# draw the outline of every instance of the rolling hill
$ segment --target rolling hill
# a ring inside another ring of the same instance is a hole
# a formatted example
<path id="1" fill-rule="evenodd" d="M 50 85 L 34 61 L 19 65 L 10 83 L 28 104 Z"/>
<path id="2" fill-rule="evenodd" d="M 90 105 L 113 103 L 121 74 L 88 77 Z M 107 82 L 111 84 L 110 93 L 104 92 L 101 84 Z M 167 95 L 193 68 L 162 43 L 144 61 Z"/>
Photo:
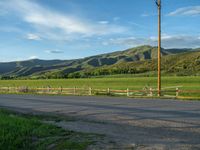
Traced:
<path id="1" fill-rule="evenodd" d="M 88 57 L 82 59 L 66 60 L 42 60 L 36 59 L 24 61 L 20 61 L 4 63 L 0 63 L 0 76 L 3 78 L 20 78 L 24 77 L 29 78 L 54 78 L 77 77 L 87 77 L 91 76 L 108 74 L 129 73 L 134 74 L 157 70 L 156 69 L 157 47 L 154 47 L 145 45 L 121 51 Z M 178 71 L 179 74 L 187 72 L 187 75 L 194 75 L 199 74 L 200 70 L 200 49 L 161 49 L 162 61 L 162 68 L 163 72 L 168 73 L 174 73 Z"/>

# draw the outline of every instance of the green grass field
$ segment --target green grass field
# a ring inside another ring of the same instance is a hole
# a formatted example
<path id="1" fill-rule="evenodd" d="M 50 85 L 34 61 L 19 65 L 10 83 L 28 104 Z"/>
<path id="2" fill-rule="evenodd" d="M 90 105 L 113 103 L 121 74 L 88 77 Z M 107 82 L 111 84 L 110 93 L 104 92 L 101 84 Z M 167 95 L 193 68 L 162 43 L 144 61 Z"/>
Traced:
<path id="1" fill-rule="evenodd" d="M 106 88 L 115 89 L 120 89 L 124 90 L 128 88 L 131 90 L 141 90 L 145 87 L 151 87 L 156 90 L 157 82 L 157 78 L 155 77 L 138 77 L 122 76 L 124 77 L 100 78 L 79 79 L 65 79 L 45 80 L 0 80 L 0 86 L 3 87 L 9 87 L 7 86 L 14 87 L 24 86 L 33 87 L 45 87 L 49 86 L 54 87 L 67 87 L 72 88 L 76 86 L 77 87 L 83 87 L 87 88 L 90 87 L 94 89 L 108 89 Z M 176 76 L 166 77 L 166 76 L 162 78 L 162 88 L 165 89 L 174 89 L 174 91 L 177 86 L 181 90 L 200 90 L 200 76 L 189 76 L 185 77 L 181 76 L 181 77 Z M 186 94 L 186 96 L 192 96 L 193 94 Z M 195 95 L 200 95 L 200 94 L 194 94 Z"/>
<path id="2" fill-rule="evenodd" d="M 78 87 L 89 87 L 103 89 L 111 88 L 114 89 L 124 89 L 128 88 L 133 89 L 141 89 L 147 86 L 151 87 L 156 88 L 157 82 L 157 78 L 155 77 L 130 77 L 124 78 L 126 77 L 121 78 L 117 77 L 118 78 L 100 78 L 80 79 L 55 79 L 43 80 L 0 80 L 0 86 L 2 87 L 6 86 L 14 87 L 19 86 L 40 87 L 50 86 L 53 87 L 61 87 L 59 86 L 66 87 L 71 87 L 71 88 L 75 86 Z M 186 77 L 163 77 L 162 80 L 162 86 L 163 88 L 167 87 L 176 86 L 180 86 L 180 89 L 187 89 L 200 90 L 200 76 L 198 77 L 193 77 L 190 76 Z"/>
<path id="3" fill-rule="evenodd" d="M 86 149 L 88 145 L 92 144 L 92 139 L 94 135 L 79 133 L 74 132 L 65 130 L 52 125 L 45 123 L 41 122 L 45 120 L 45 116 L 41 117 L 42 116 L 34 116 L 18 114 L 0 109 L 0 149 L 5 150 L 40 150 L 48 149 L 61 150 L 65 149 L 76 150 L 82 150 Z"/>

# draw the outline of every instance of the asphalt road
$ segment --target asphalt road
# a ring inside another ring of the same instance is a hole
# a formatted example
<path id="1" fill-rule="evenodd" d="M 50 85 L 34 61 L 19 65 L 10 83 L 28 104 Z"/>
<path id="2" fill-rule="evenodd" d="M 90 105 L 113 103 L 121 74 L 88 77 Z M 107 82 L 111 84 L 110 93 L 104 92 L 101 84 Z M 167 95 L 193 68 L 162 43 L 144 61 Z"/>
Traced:
<path id="1" fill-rule="evenodd" d="M 104 97 L 92 97 L 70 96 L 42 96 L 20 95 L 0 95 L 0 107 L 12 108 L 16 110 L 23 110 L 29 112 L 48 112 L 70 116 L 77 118 L 77 121 L 61 122 L 56 124 L 68 129 L 85 132 L 89 132 L 105 134 L 116 142 L 121 144 L 138 146 L 138 149 L 200 149 L 200 101 L 163 100 L 118 98 Z"/>

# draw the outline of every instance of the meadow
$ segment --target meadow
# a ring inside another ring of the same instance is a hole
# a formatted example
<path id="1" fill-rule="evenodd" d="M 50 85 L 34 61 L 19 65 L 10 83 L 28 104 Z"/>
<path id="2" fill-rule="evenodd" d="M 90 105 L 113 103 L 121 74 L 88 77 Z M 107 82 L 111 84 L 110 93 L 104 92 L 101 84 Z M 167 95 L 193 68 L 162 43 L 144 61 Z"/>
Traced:
<path id="1" fill-rule="evenodd" d="M 113 77 L 107 78 L 109 77 L 101 78 L 95 78 L 75 79 L 53 79 L 33 80 L 0 80 L 0 87 L 17 87 L 21 86 L 36 87 L 45 87 L 49 86 L 54 87 L 67 87 L 71 88 L 76 87 L 89 87 L 99 89 L 105 89 L 109 88 L 114 89 L 128 89 L 126 88 L 132 89 L 136 89 L 140 90 L 144 88 L 145 87 L 151 87 L 155 89 L 156 89 L 157 83 L 157 78 L 155 77 L 131 77 L 127 76 L 129 77 Z M 178 86 L 181 90 L 200 90 L 200 76 L 180 76 L 182 77 L 177 76 L 174 76 L 170 77 L 162 77 L 162 87 L 165 88 L 174 87 Z"/>
<path id="2" fill-rule="evenodd" d="M 152 88 L 152 89 L 156 89 L 157 87 L 157 78 L 155 77 L 133 77 L 126 75 L 128 76 L 112 76 L 100 78 L 93 78 L 71 79 L 54 79 L 32 80 L 0 80 L 0 87 L 19 87 L 26 86 L 32 88 L 50 87 L 55 88 L 61 88 L 59 87 L 68 88 L 74 88 L 72 87 L 81 88 L 87 88 L 91 87 L 93 89 L 105 89 L 105 90 L 109 88 L 115 90 L 126 90 L 127 88 L 130 90 L 140 90 Z M 173 76 L 169 77 L 165 76 L 163 77 L 162 78 L 162 89 L 165 90 L 171 90 L 175 91 L 175 90 L 177 86 L 179 90 L 186 90 L 185 93 L 181 92 L 180 96 L 199 97 L 200 97 L 200 76 Z M 189 92 L 191 91 L 195 91 L 195 93 Z M 175 94 L 175 92 L 172 93 Z"/>

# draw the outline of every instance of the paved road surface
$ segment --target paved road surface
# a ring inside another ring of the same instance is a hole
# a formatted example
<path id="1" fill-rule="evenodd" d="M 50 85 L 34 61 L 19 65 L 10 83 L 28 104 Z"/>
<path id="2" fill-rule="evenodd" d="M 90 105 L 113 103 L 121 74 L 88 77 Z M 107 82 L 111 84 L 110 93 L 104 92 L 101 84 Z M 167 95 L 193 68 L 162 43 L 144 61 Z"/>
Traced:
<path id="1" fill-rule="evenodd" d="M 60 122 L 57 125 L 61 126 L 68 129 L 85 132 L 103 133 L 112 139 L 117 143 L 120 143 L 126 145 L 133 145 L 139 149 L 193 149 L 200 149 L 200 101 L 188 101 L 166 100 L 157 100 L 135 99 L 122 98 L 100 97 L 60 96 L 42 96 L 20 95 L 0 95 L 0 107 L 7 107 L 30 112 L 51 112 L 68 116 L 73 116 L 78 119 L 76 121 Z"/>

